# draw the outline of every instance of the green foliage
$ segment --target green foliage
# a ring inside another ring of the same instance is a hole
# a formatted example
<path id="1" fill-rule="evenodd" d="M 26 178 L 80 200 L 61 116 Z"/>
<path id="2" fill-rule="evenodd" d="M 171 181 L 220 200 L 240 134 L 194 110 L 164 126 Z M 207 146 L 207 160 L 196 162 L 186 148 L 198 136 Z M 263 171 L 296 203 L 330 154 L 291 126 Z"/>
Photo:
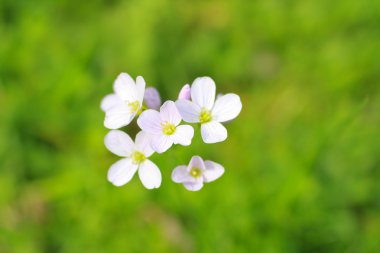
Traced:
<path id="1" fill-rule="evenodd" d="M 99 0 L 93 1 L 54 1 L 0 0 L 0 252 L 32 253 L 47 252 L 276 252 L 380 252 L 380 113 L 380 2 L 371 0 L 305 1 L 245 1 L 241 0 L 203 1 L 142 0 L 138 1 Z M 99 106 L 101 98 L 111 91 L 112 82 L 121 71 L 144 76 L 149 86 L 157 86 L 165 99 L 174 99 L 183 85 L 204 74 L 213 77 L 222 93 L 233 92 L 241 94 L 244 109 L 238 119 L 228 125 L 229 137 L 226 142 L 210 145 L 202 144 L 198 134 L 191 147 L 176 147 L 163 154 L 151 157 L 163 171 L 162 187 L 153 191 L 145 190 L 136 176 L 127 186 L 116 188 L 106 181 L 108 167 L 118 159 L 104 148 L 103 139 L 107 131 L 103 126 L 104 115 Z M 226 172 L 222 178 L 206 186 L 198 193 L 189 192 L 169 179 L 175 165 L 187 164 L 193 154 L 224 164 Z"/>

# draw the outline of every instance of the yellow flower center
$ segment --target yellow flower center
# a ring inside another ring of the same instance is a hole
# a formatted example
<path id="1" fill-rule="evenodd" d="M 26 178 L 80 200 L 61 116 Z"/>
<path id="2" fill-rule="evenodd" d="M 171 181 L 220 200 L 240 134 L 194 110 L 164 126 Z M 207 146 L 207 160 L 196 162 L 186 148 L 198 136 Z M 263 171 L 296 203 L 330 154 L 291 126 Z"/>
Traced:
<path id="1" fill-rule="evenodd" d="M 131 157 L 134 164 L 139 164 L 145 161 L 146 160 L 146 156 L 142 153 L 138 151 L 136 151 L 132 153 Z"/>
<path id="2" fill-rule="evenodd" d="M 163 123 L 161 123 L 161 124 L 163 128 L 162 127 L 162 132 L 166 135 L 171 135 L 176 131 L 176 127 L 172 124 L 166 121 Z"/>
<path id="3" fill-rule="evenodd" d="M 194 167 L 192 168 L 191 169 L 189 173 L 192 177 L 197 178 L 201 176 L 202 174 L 202 173 L 201 169 Z"/>
<path id="4" fill-rule="evenodd" d="M 135 101 L 133 102 L 128 102 L 128 106 L 130 107 L 130 111 L 132 114 L 138 112 L 139 108 L 140 110 L 140 105 L 139 101 Z"/>
<path id="5" fill-rule="evenodd" d="M 212 120 L 211 112 L 208 110 L 203 108 L 200 113 L 199 120 L 201 124 L 209 122 Z"/>

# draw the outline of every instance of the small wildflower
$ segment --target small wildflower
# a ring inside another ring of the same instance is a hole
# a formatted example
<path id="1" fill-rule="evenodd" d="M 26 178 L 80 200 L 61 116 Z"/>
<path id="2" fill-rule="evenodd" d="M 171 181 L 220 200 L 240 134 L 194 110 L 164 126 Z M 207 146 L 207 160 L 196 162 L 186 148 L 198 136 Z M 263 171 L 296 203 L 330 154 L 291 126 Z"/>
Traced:
<path id="1" fill-rule="evenodd" d="M 184 121 L 191 123 L 201 123 L 201 135 L 205 143 L 214 143 L 224 141 L 227 137 L 227 129 L 220 123 L 229 121 L 238 116 L 242 108 L 242 104 L 239 96 L 232 93 L 220 96 L 215 100 L 215 96 L 216 90 L 214 81 L 209 77 L 196 78 L 191 87 L 191 101 L 180 99 L 176 101 L 176 105 Z"/>
<path id="2" fill-rule="evenodd" d="M 108 180 L 116 186 L 121 186 L 129 182 L 138 170 L 139 177 L 143 185 L 148 189 L 158 188 L 161 183 L 161 172 L 157 166 L 147 158 L 154 153 L 149 144 L 149 138 L 147 134 L 143 132 L 139 132 L 136 137 L 135 144 L 129 136 L 129 135 L 119 130 L 111 130 L 106 136 L 104 141 L 107 148 L 113 153 L 124 158 L 119 160 L 111 166 L 108 172 Z"/>
<path id="3" fill-rule="evenodd" d="M 140 113 L 144 96 L 145 86 L 145 82 L 142 76 L 138 76 L 136 79 L 136 83 L 127 73 L 121 73 L 116 79 L 113 85 L 114 93 L 106 96 L 101 103 L 101 109 L 106 112 L 106 116 L 104 122 L 105 127 L 112 129 L 116 129 L 120 128 L 129 124 L 138 113 Z"/>
<path id="4" fill-rule="evenodd" d="M 204 161 L 201 157 L 197 156 L 193 156 L 188 166 L 182 165 L 177 167 L 173 170 L 172 175 L 172 180 L 177 183 L 182 183 L 187 190 L 193 191 L 197 191 L 202 188 L 204 183 L 212 182 L 222 176 L 224 172 L 224 168 L 220 164 L 210 161 Z"/>
<path id="5" fill-rule="evenodd" d="M 153 110 L 147 110 L 142 113 L 138 119 L 137 123 L 142 130 L 150 134 L 151 141 L 151 145 L 154 151 L 158 153 L 162 153 L 169 149 L 173 144 L 180 144 L 184 146 L 187 146 L 191 144 L 191 141 L 194 135 L 194 130 L 192 126 L 186 125 L 179 125 L 182 119 L 180 114 L 177 109 L 173 101 L 167 101 L 160 107 L 160 112 Z"/>

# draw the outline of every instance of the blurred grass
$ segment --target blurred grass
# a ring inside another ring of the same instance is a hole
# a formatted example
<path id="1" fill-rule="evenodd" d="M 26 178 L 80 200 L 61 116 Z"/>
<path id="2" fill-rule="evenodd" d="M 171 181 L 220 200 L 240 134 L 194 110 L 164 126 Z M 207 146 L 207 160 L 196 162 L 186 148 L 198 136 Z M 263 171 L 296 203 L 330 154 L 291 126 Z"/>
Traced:
<path id="1" fill-rule="evenodd" d="M 195 1 L 142 0 L 138 1 L 50 1 L 0 0 L 0 252 L 301 252 L 380 252 L 380 154 L 379 126 L 380 122 L 380 2 L 367 0 L 361 1 L 245 1 L 241 0 Z M 115 188 L 106 181 L 106 173 L 110 165 L 118 159 L 103 146 L 103 138 L 107 131 L 103 126 L 104 115 L 99 108 L 101 97 L 110 92 L 113 79 L 121 72 L 127 72 L 134 76 L 143 75 L 149 85 L 158 87 L 164 99 L 174 99 L 181 86 L 199 76 L 209 75 L 215 79 L 219 92 L 234 92 L 241 95 L 244 109 L 238 119 L 228 125 L 229 139 L 221 144 L 206 145 L 197 140 L 190 148 L 177 147 L 160 156 L 152 156 L 163 172 L 163 184 L 159 190 L 146 191 L 137 178 L 123 188 Z M 183 187 L 170 182 L 170 174 L 175 165 L 187 163 L 194 153 L 225 165 L 226 175 L 196 193 L 187 192 Z"/>

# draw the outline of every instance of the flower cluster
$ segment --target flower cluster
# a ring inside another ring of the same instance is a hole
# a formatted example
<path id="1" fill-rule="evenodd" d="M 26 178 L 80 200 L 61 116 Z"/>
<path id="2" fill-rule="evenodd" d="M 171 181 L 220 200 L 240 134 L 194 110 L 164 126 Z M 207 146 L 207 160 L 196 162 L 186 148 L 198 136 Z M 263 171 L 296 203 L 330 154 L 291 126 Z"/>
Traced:
<path id="1" fill-rule="evenodd" d="M 215 101 L 216 93 L 216 87 L 214 81 L 209 77 L 196 78 L 191 86 L 187 84 L 180 91 L 177 101 L 166 101 L 161 106 L 161 99 L 158 91 L 152 87 L 146 88 L 145 80 L 140 75 L 134 81 L 127 73 L 121 73 L 116 79 L 113 85 L 114 93 L 108 95 L 101 101 L 101 108 L 105 113 L 104 127 L 112 130 L 105 137 L 105 146 L 113 153 L 123 158 L 111 166 L 108 172 L 108 180 L 116 186 L 121 186 L 129 182 L 137 171 L 142 184 L 148 189 L 158 188 L 161 184 L 162 178 L 159 168 L 148 158 L 155 152 L 160 154 L 165 152 L 175 144 L 186 146 L 190 145 L 194 136 L 194 127 L 187 124 L 181 124 L 181 122 L 200 124 L 202 140 L 206 143 L 215 143 L 224 141 L 227 137 L 227 130 L 221 123 L 229 121 L 237 117 L 241 110 L 242 104 L 238 95 L 232 93 L 218 96 Z M 201 190 L 204 183 L 214 181 L 224 173 L 223 165 L 210 161 L 205 161 L 199 156 L 193 156 L 188 165 L 182 165 L 175 168 L 172 173 L 172 180 L 177 183 L 182 183 L 186 189 L 193 191 Z M 137 124 L 141 130 L 133 141 L 127 133 L 117 129 L 129 125 L 137 116 Z"/>

